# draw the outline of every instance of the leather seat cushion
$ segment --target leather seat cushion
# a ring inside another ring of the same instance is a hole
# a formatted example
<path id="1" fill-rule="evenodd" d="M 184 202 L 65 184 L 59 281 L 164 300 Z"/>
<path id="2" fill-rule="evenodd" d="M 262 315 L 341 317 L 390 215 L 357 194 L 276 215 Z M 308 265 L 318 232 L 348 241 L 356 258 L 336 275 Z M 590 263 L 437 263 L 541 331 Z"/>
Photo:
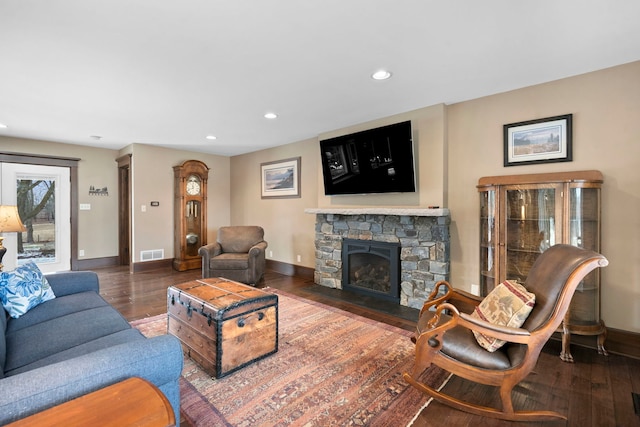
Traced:
<path id="1" fill-rule="evenodd" d="M 443 355 L 466 364 L 478 367 L 478 368 L 496 370 L 505 370 L 511 368 L 511 363 L 506 351 L 508 345 L 494 352 L 490 352 L 481 347 L 476 340 L 471 330 L 461 327 L 454 327 L 446 332 L 443 339 L 444 343 L 440 351 Z M 419 334 L 421 330 L 426 329 L 426 324 L 432 316 L 425 312 L 417 325 Z M 446 315 L 441 315 L 440 324 L 449 320 L 451 318 Z"/>
<path id="2" fill-rule="evenodd" d="M 249 269 L 249 260 L 248 253 L 223 253 L 211 259 L 209 264 L 211 269 L 220 270 L 234 270 Z"/>

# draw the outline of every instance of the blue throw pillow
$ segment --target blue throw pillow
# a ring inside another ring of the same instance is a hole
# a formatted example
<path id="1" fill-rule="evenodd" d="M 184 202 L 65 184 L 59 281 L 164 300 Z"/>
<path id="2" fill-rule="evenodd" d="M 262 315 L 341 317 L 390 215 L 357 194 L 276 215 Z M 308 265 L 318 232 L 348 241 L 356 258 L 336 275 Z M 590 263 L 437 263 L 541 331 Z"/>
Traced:
<path id="1" fill-rule="evenodd" d="M 54 292 L 46 278 L 34 262 L 30 261 L 12 271 L 0 273 L 0 299 L 4 307 L 12 318 L 18 318 L 32 308 L 48 300 L 55 298 Z"/>

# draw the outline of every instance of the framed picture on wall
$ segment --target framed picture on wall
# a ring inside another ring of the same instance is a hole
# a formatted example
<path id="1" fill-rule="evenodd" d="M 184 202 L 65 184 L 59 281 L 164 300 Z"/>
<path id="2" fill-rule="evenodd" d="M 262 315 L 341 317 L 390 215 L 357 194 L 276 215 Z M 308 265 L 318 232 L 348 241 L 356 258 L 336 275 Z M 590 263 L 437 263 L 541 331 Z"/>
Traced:
<path id="1" fill-rule="evenodd" d="M 297 198 L 301 197 L 300 184 L 300 173 L 301 157 L 298 157 L 271 162 L 261 163 L 261 198 Z"/>
<path id="2" fill-rule="evenodd" d="M 504 166 L 511 166 L 535 163 L 548 163 L 572 161 L 572 114 L 563 115 L 528 121 L 509 124 L 504 125 Z"/>

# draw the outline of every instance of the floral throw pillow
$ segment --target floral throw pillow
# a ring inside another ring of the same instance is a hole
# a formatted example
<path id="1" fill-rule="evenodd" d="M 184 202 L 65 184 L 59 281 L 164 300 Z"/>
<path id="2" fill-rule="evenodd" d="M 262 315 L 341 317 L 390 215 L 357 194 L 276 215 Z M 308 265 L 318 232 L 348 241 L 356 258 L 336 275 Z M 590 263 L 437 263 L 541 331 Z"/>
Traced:
<path id="1" fill-rule="evenodd" d="M 0 273 L 0 299 L 4 307 L 11 317 L 16 318 L 20 317 L 32 308 L 48 300 L 55 298 L 55 295 L 48 281 L 34 262 L 30 261 L 12 271 Z"/>
<path id="2" fill-rule="evenodd" d="M 507 280 L 500 284 L 490 292 L 474 310 L 471 316 L 501 326 L 516 327 L 520 327 L 525 321 L 534 307 L 535 301 L 535 295 L 527 291 L 525 287 L 514 281 Z M 505 344 L 505 341 L 473 331 L 478 344 L 490 352 L 494 352 Z"/>

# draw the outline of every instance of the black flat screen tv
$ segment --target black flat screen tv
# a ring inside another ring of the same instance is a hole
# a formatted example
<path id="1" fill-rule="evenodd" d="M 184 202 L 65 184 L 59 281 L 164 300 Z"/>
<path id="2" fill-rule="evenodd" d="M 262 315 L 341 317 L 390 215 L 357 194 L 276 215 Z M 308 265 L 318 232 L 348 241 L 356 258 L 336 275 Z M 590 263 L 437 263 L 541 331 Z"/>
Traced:
<path id="1" fill-rule="evenodd" d="M 390 125 L 320 141 L 325 195 L 416 192 L 411 121 L 406 121 Z"/>

